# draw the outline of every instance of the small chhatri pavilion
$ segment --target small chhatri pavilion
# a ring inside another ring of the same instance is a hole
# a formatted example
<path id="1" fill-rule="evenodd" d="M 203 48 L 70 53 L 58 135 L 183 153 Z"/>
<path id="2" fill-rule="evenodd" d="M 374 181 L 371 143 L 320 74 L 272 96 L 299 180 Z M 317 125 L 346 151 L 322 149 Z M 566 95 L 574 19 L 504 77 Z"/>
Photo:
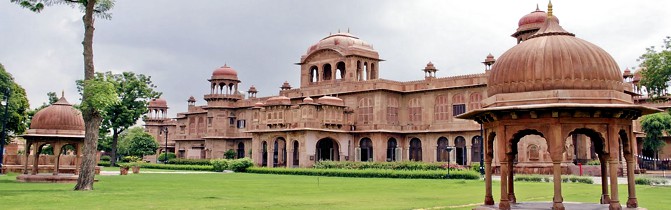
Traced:
<path id="1" fill-rule="evenodd" d="M 529 208 L 518 204 L 515 195 L 513 173 L 514 161 L 518 154 L 518 143 L 522 137 L 529 135 L 538 135 L 546 140 L 551 158 L 554 186 L 554 197 L 551 205 L 540 207 L 553 209 L 582 208 L 573 206 L 565 207 L 562 195 L 562 160 L 567 151 L 566 138 L 573 134 L 582 134 L 588 136 L 595 146 L 596 153 L 601 163 L 602 179 L 601 208 L 621 209 L 620 192 L 618 188 L 618 169 L 619 157 L 623 156 L 626 161 L 626 174 L 628 181 L 626 208 L 637 208 L 638 204 L 636 196 L 634 179 L 635 159 L 633 155 L 636 145 L 632 130 L 632 121 L 643 115 L 660 111 L 656 109 L 632 104 L 632 85 L 623 82 L 618 65 L 608 53 L 596 45 L 576 37 L 562 28 L 553 13 L 551 2 L 543 24 L 537 32 L 519 40 L 519 44 L 510 49 L 498 58 L 489 75 L 487 91 L 488 97 L 482 102 L 483 108 L 468 112 L 457 117 L 464 119 L 473 119 L 484 126 L 484 152 L 486 192 L 484 206 L 477 209 L 496 209 Z M 501 171 L 501 196 L 498 206 L 494 206 L 494 199 L 492 195 L 492 160 L 495 154 L 499 158 Z M 536 21 L 542 12 L 536 11 L 530 14 Z M 529 204 L 536 208 L 539 204 Z M 498 149 L 494 151 L 494 143 Z"/>
<path id="2" fill-rule="evenodd" d="M 18 176 L 17 180 L 23 182 L 72 182 L 76 181 L 79 170 L 81 150 L 84 140 L 84 135 L 85 131 L 82 113 L 76 109 L 62 96 L 58 101 L 36 113 L 32 119 L 30 129 L 22 137 L 26 140 L 25 151 L 25 158 L 23 174 Z M 43 146 L 49 144 L 53 147 L 55 158 L 52 174 L 39 174 L 39 157 Z M 74 174 L 60 174 L 60 159 L 66 145 L 70 145 L 74 148 L 75 160 L 74 170 Z M 31 148 L 33 156 L 32 167 L 29 169 L 29 159 Z"/>

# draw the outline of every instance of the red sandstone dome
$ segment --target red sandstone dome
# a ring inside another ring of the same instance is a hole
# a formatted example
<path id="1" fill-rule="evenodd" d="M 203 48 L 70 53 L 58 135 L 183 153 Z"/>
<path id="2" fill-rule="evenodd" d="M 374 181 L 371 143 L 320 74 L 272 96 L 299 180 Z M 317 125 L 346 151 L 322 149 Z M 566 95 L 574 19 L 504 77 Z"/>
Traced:
<path id="1" fill-rule="evenodd" d="M 164 99 L 161 98 L 157 99 L 152 99 L 149 103 L 148 107 L 153 108 L 167 108 L 167 101 Z M 194 100 L 195 102 L 195 97 Z"/>
<path id="2" fill-rule="evenodd" d="M 307 97 L 303 99 L 303 103 L 314 103 L 314 100 L 312 98 L 308 97 Z"/>
<path id="3" fill-rule="evenodd" d="M 238 80 L 237 73 L 238 72 L 234 69 L 230 67 L 225 64 L 225 65 L 221 67 L 214 70 L 212 74 L 212 78 L 215 79 L 227 79 Z"/>
<path id="4" fill-rule="evenodd" d="M 332 34 L 322 39 L 308 48 L 306 54 L 302 56 L 301 61 L 302 62 L 313 53 L 322 50 L 333 50 L 337 52 L 343 56 L 356 55 L 377 59 L 379 59 L 378 52 L 374 50 L 371 44 L 369 44 L 355 36 L 349 33 L 335 33 L 337 34 Z"/>
<path id="5" fill-rule="evenodd" d="M 344 106 L 344 101 L 341 99 L 336 97 L 328 96 L 324 96 L 318 99 L 317 98 L 317 103 L 321 104 L 339 106 Z"/>
<path id="6" fill-rule="evenodd" d="M 289 98 L 285 96 L 276 96 L 278 97 L 273 97 L 267 100 L 265 103 L 266 106 L 279 105 L 291 105 L 291 103 L 290 98 Z"/>
<path id="7" fill-rule="evenodd" d="M 31 121 L 30 129 L 29 133 L 35 132 L 36 134 L 51 133 L 47 131 L 43 132 L 40 130 L 49 130 L 56 131 L 54 130 L 67 131 L 84 132 L 84 120 L 80 111 L 72 107 L 64 97 L 61 97 L 57 102 L 37 112 L 33 117 Z M 65 134 L 69 132 L 61 132 Z"/>
<path id="8" fill-rule="evenodd" d="M 608 53 L 599 47 L 589 42 L 575 37 L 575 35 L 564 30 L 559 24 L 557 18 L 550 13 L 546 22 L 541 29 L 527 40 L 515 46 L 500 56 L 493 66 L 488 85 L 488 95 L 492 96 L 501 93 L 510 93 L 549 90 L 570 89 L 595 90 L 610 90 L 623 91 L 623 80 L 618 65 Z"/>
<path id="9" fill-rule="evenodd" d="M 547 13 L 543 11 L 539 10 L 538 5 L 536 9 L 536 10 L 522 17 L 518 22 L 518 27 L 517 32 L 522 31 L 534 28 L 538 28 L 542 27 L 544 23 L 547 18 Z"/>

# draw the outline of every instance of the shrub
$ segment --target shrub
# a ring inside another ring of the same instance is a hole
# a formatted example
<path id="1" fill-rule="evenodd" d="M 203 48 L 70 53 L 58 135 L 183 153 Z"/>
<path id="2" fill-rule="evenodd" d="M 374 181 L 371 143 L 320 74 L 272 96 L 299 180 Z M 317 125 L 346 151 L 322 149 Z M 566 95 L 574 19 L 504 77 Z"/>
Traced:
<path id="1" fill-rule="evenodd" d="M 230 149 L 224 153 L 224 157 L 227 159 L 234 159 L 236 155 L 236 152 L 232 149 Z"/>
<path id="2" fill-rule="evenodd" d="M 205 171 L 213 171 L 213 166 L 207 165 L 183 165 L 163 164 L 149 163 L 137 162 L 139 163 L 125 164 L 122 165 L 126 165 L 130 166 L 135 165 L 139 166 L 142 168 L 160 169 L 175 170 L 184 170 Z"/>
<path id="3" fill-rule="evenodd" d="M 107 155 L 104 155 L 100 157 L 100 161 L 107 161 L 107 162 L 111 161 L 111 157 Z"/>
<path id="4" fill-rule="evenodd" d="M 97 165 L 100 166 L 106 167 L 110 167 L 111 164 L 110 161 L 106 161 L 100 160 L 102 161 L 99 161 Z"/>
<path id="5" fill-rule="evenodd" d="M 549 178 L 543 176 L 537 175 L 518 175 L 514 176 L 514 181 L 531 182 L 549 182 Z"/>
<path id="6" fill-rule="evenodd" d="M 635 180 L 635 184 L 638 185 L 655 185 L 666 184 L 668 180 L 660 178 L 641 177 L 636 177 Z"/>
<path id="7" fill-rule="evenodd" d="M 338 161 L 318 161 L 314 166 L 314 168 L 321 169 L 383 169 L 406 170 L 444 170 L 447 168 L 447 164 L 437 163 L 429 163 L 409 161 L 399 162 L 360 162 Z M 458 170 L 460 166 L 450 165 L 451 169 L 456 169 Z"/>
<path id="8" fill-rule="evenodd" d="M 188 159 L 177 158 L 173 159 L 169 159 L 168 161 L 168 164 L 182 165 L 212 165 L 210 159 Z"/>
<path id="9" fill-rule="evenodd" d="M 245 172 L 248 168 L 253 166 L 254 165 L 252 159 L 248 158 L 241 158 L 243 159 L 238 159 L 230 161 L 228 165 L 230 170 L 237 172 Z"/>
<path id="10" fill-rule="evenodd" d="M 162 162 L 166 160 L 165 155 L 166 153 L 163 153 L 159 154 L 159 155 L 157 160 Z M 176 157 L 177 156 L 173 153 L 167 153 L 168 154 L 168 161 L 172 159 L 175 159 Z"/>
<path id="11" fill-rule="evenodd" d="M 402 170 L 380 169 L 359 169 L 355 170 L 349 169 L 326 169 L 304 168 L 275 168 L 255 167 L 246 168 L 248 173 L 275 174 L 297 175 L 320 176 L 345 177 L 376 178 L 393 178 L 416 179 L 446 179 L 446 172 L 437 170 Z M 480 175 L 478 173 L 471 171 L 451 171 L 448 179 L 480 179 Z"/>
<path id="12" fill-rule="evenodd" d="M 586 165 L 601 165 L 600 161 L 598 160 L 591 160 L 587 162 Z"/>
<path id="13" fill-rule="evenodd" d="M 479 172 L 480 170 L 480 163 L 471 163 L 470 169 L 474 171 Z"/>
<path id="14" fill-rule="evenodd" d="M 594 182 L 592 178 L 591 177 L 575 176 L 564 176 L 566 177 L 562 177 L 562 182 L 569 183 L 569 182 L 578 183 L 593 184 Z"/>
<path id="15" fill-rule="evenodd" d="M 135 162 L 139 162 L 143 160 L 142 159 L 141 157 L 133 156 L 125 156 L 121 159 L 123 163 L 124 162 L 129 163 Z"/>
<path id="16" fill-rule="evenodd" d="M 214 159 L 210 160 L 210 162 L 213 167 L 213 170 L 219 172 L 221 172 L 228 169 L 230 160 L 226 159 Z"/>

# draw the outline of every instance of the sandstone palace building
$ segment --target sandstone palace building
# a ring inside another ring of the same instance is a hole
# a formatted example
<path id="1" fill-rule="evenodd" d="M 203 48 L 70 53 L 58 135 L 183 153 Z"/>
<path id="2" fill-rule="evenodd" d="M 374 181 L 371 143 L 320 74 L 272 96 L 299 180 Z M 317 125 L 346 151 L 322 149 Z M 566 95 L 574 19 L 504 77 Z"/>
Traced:
<path id="1" fill-rule="evenodd" d="M 300 85 L 296 88 L 285 82 L 278 95 L 270 97 L 258 97 L 255 86 L 241 87 L 237 72 L 233 67 L 225 65 L 214 70 L 206 85 L 210 86 L 210 92 L 203 95 L 204 102 L 199 102 L 193 96 L 188 99 L 188 110 L 178 113 L 174 119 L 167 118 L 168 104 L 163 98 L 150 101 L 150 111 L 145 120 L 145 129 L 157 138 L 163 151 L 166 135 L 168 152 L 175 152 L 179 158 L 223 158 L 226 151 L 233 150 L 237 158 L 251 157 L 257 165 L 272 167 L 308 167 L 321 160 L 350 161 L 409 161 L 442 162 L 451 161 L 460 165 L 468 165 L 481 160 L 481 126 L 473 120 L 458 119 L 454 116 L 481 108 L 482 100 L 487 97 L 487 84 L 491 66 L 496 62 L 494 56 L 488 54 L 483 61 L 483 70 L 477 74 L 448 77 L 437 77 L 437 69 L 430 61 L 423 69 L 425 76 L 423 80 L 411 81 L 394 81 L 381 78 L 379 64 L 383 61 L 372 45 L 349 33 L 337 33 L 325 37 L 308 47 L 304 55 L 300 56 Z M 518 166 L 538 167 L 531 172 L 542 172 L 544 163 L 549 169 L 552 165 L 546 141 L 539 136 L 531 135 L 520 140 Z M 574 163 L 596 159 L 594 148 L 586 135 L 573 135 L 567 139 L 565 161 Z M 521 44 L 540 29 L 547 17 L 546 12 L 537 9 L 519 20 L 518 29 L 511 35 Z M 447 147 L 454 147 L 448 157 Z M 626 92 L 633 94 L 630 87 Z"/>

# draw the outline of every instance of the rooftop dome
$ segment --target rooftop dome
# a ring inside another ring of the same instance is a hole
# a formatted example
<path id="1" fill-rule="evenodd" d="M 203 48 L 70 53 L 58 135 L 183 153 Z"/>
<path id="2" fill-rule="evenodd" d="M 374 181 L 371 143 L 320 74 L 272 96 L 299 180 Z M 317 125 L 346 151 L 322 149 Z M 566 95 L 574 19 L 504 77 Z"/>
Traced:
<path id="1" fill-rule="evenodd" d="M 518 22 L 518 27 L 517 31 L 522 31 L 534 28 L 538 28 L 542 27 L 544 23 L 547 18 L 547 13 L 544 11 L 539 10 L 538 5 L 537 6 L 536 10 L 522 17 Z"/>
<path id="2" fill-rule="evenodd" d="M 190 96 L 188 100 L 186 101 L 191 102 L 196 102 L 196 100 L 194 96 Z"/>
<path id="3" fill-rule="evenodd" d="M 238 80 L 237 73 L 237 71 L 230 67 L 225 64 L 225 65 L 214 70 L 212 74 L 212 79 L 225 79 Z"/>
<path id="4" fill-rule="evenodd" d="M 152 99 L 149 103 L 148 107 L 151 108 L 167 108 L 167 101 L 165 99 L 159 98 L 157 99 Z M 194 100 L 195 102 L 195 99 Z"/>
<path id="5" fill-rule="evenodd" d="M 429 62 L 424 69 L 425 71 L 429 71 L 434 70 L 432 71 L 437 71 L 437 70 L 433 63 L 431 62 Z"/>
<path id="6" fill-rule="evenodd" d="M 264 104 L 262 102 L 258 102 L 254 104 L 254 107 L 262 107 Z"/>
<path id="7" fill-rule="evenodd" d="M 80 111 L 72 107 L 64 97 L 61 97 L 58 101 L 47 107 L 37 112 L 33 117 L 31 121 L 30 128 L 32 130 L 27 133 L 40 134 L 50 133 L 59 134 L 72 134 L 79 133 L 83 134 L 84 130 L 84 120 Z M 43 131 L 45 130 L 52 130 L 50 131 Z"/>
<path id="8" fill-rule="evenodd" d="M 256 87 L 252 85 L 247 92 L 254 93 L 258 92 L 256 88 L 254 88 Z"/>
<path id="9" fill-rule="evenodd" d="M 340 33 L 332 34 L 322 39 L 308 48 L 306 53 L 301 59 L 302 62 L 310 55 L 315 52 L 325 49 L 333 50 L 344 56 L 353 55 L 358 55 L 371 58 L 378 59 L 379 57 L 378 52 L 374 50 L 371 44 L 369 44 L 355 36 L 349 33 Z"/>
<path id="10" fill-rule="evenodd" d="M 307 97 L 303 99 L 303 103 L 314 103 L 314 100 L 312 98 L 308 97 Z"/>
<path id="11" fill-rule="evenodd" d="M 273 97 L 267 100 L 265 104 L 266 106 L 279 105 L 291 105 L 291 103 L 290 98 L 289 98 L 285 96 L 276 96 L 278 97 Z"/>
<path id="12" fill-rule="evenodd" d="M 483 62 L 495 62 L 495 61 L 494 57 L 491 53 L 487 55 L 485 61 Z"/>
<path id="13" fill-rule="evenodd" d="M 321 104 L 339 106 L 344 106 L 344 101 L 341 99 L 337 97 L 327 96 L 323 96 L 317 100 L 317 103 Z"/>
<path id="14" fill-rule="evenodd" d="M 547 20 L 537 33 L 531 36 L 528 40 L 513 47 L 499 57 L 492 69 L 488 84 L 488 95 L 491 96 L 502 93 L 510 93 L 549 90 L 571 89 L 594 90 L 608 90 L 623 91 L 623 80 L 618 65 L 608 53 L 599 47 L 589 42 L 575 37 L 575 35 L 566 31 L 560 26 L 556 17 L 552 15 L 551 5 L 548 11 Z"/>
<path id="15" fill-rule="evenodd" d="M 633 74 L 632 74 L 630 69 L 628 68 L 627 67 L 624 71 L 623 76 L 625 78 L 633 77 Z"/>

